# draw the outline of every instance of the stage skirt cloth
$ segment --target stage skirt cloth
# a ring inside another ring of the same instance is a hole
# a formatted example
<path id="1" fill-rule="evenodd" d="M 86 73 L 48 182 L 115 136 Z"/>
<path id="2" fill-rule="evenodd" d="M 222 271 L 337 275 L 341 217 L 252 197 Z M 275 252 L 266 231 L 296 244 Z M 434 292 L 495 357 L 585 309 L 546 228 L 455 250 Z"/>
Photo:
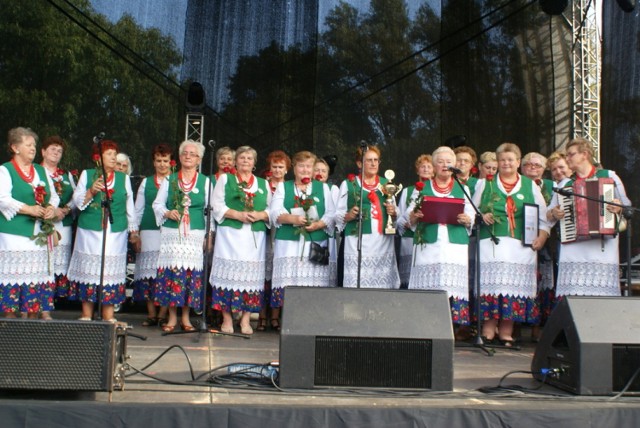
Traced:
<path id="1" fill-rule="evenodd" d="M 73 235 L 71 226 L 63 226 L 61 222 L 55 222 L 55 228 L 60 234 L 59 244 L 54 248 L 52 253 L 53 267 L 55 278 L 55 295 L 59 297 L 68 297 L 70 292 L 69 282 L 67 276 L 69 266 L 73 247 L 73 243 L 72 241 Z"/>
<path id="2" fill-rule="evenodd" d="M 372 288 L 399 289 L 400 281 L 396 260 L 393 235 L 381 235 L 376 233 L 362 235 L 362 256 L 360 288 Z M 343 286 L 348 289 L 357 287 L 358 256 L 357 251 L 357 236 L 345 236 L 344 257 L 344 275 Z M 377 230 L 377 222 L 372 219 L 372 229 Z"/>
<path id="3" fill-rule="evenodd" d="M 262 306 L 266 268 L 266 248 L 267 234 L 263 232 L 253 232 L 249 224 L 243 224 L 239 230 L 228 226 L 218 226 L 216 234 L 216 240 L 210 279 L 213 288 L 212 295 L 212 308 L 218 310 L 236 312 L 244 311 L 251 312 L 259 312 Z"/>
<path id="4" fill-rule="evenodd" d="M 141 252 L 136 254 L 136 261 L 134 273 L 133 296 L 133 300 L 137 302 L 154 300 L 155 281 L 158 271 L 158 266 L 160 239 L 161 234 L 160 230 L 140 230 L 141 248 Z"/>
<path id="5" fill-rule="evenodd" d="M 82 301 L 97 302 L 97 286 L 100 281 L 102 238 L 103 232 L 77 228 L 75 246 L 72 255 L 68 273 L 72 298 Z M 128 231 L 111 232 L 109 224 L 106 236 L 104 272 L 104 279 L 102 291 L 102 303 L 111 305 L 120 304 L 125 300 L 126 268 L 127 261 L 126 254 Z"/>
<path id="6" fill-rule="evenodd" d="M 595 296 L 620 296 L 619 260 L 618 237 L 613 238 L 595 239 L 584 241 L 562 244 L 560 248 L 558 275 L 556 290 L 556 297 L 568 295 Z"/>
<path id="7" fill-rule="evenodd" d="M 46 247 L 37 245 L 29 237 L 0 233 L 0 312 L 16 312 L 34 313 L 53 310 L 54 286 L 53 262 L 49 263 Z M 36 226 L 36 234 L 40 231 Z"/>
<path id="8" fill-rule="evenodd" d="M 276 240 L 274 244 L 274 254 L 272 286 L 272 297 L 275 293 L 280 297 L 280 301 L 271 300 L 271 307 L 282 307 L 282 291 L 274 293 L 273 290 L 282 290 L 289 286 L 328 287 L 333 286 L 331 274 L 331 263 L 325 266 L 316 264 L 309 261 L 310 241 L 306 241 L 301 234 L 299 241 L 281 240 Z M 316 241 L 316 243 L 324 247 L 329 244 L 328 240 Z"/>
<path id="9" fill-rule="evenodd" d="M 400 280 L 404 287 L 409 284 L 410 275 L 412 270 L 413 246 L 413 237 L 400 237 L 400 244 L 398 262 Z"/>
<path id="10" fill-rule="evenodd" d="M 431 244 L 420 244 L 414 245 L 414 252 L 411 275 L 409 281 L 409 289 L 418 290 L 441 290 L 446 291 L 449 298 L 459 306 L 456 311 L 452 305 L 452 320 L 458 319 L 458 324 L 469 324 L 468 299 L 468 245 L 462 244 L 456 244 L 449 242 L 447 225 L 439 225 L 437 241 Z"/>
<path id="11" fill-rule="evenodd" d="M 202 276 L 203 266 L 203 246 L 205 235 L 205 230 L 191 229 L 186 236 L 177 229 L 161 227 L 161 240 L 158 261 L 158 267 L 154 290 L 154 300 L 158 305 L 175 307 L 186 306 L 198 309 L 202 308 L 203 280 Z"/>

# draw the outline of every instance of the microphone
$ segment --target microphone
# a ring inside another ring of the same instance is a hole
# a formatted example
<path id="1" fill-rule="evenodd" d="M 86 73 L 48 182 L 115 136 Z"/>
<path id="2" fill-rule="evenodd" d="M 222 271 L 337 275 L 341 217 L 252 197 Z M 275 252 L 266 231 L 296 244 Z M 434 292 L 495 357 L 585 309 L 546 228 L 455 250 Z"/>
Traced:
<path id="1" fill-rule="evenodd" d="M 100 132 L 98 135 L 93 137 L 93 142 L 97 144 L 97 143 L 101 141 L 105 138 L 105 134 L 104 132 Z"/>
<path id="2" fill-rule="evenodd" d="M 211 139 L 213 140 L 209 140 L 207 144 L 211 149 L 215 148 L 216 143 L 215 140 Z"/>
<path id="3" fill-rule="evenodd" d="M 554 190 L 552 191 L 561 195 L 570 197 L 574 195 L 573 191 L 571 189 L 567 188 L 559 188 L 555 187 L 551 189 Z"/>
<path id="4" fill-rule="evenodd" d="M 365 140 L 361 140 L 360 142 L 360 146 L 363 152 L 366 152 L 368 149 L 368 145 L 366 141 Z"/>
<path id="5" fill-rule="evenodd" d="M 453 173 L 454 174 L 459 175 L 457 174 L 462 174 L 462 171 L 459 169 L 453 166 L 449 166 L 448 165 L 447 170 Z"/>

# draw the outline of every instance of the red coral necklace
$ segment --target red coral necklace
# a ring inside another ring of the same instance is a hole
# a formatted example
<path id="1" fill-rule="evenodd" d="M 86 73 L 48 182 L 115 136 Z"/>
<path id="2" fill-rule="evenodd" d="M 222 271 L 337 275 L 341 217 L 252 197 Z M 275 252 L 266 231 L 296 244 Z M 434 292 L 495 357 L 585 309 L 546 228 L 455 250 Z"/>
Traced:
<path id="1" fill-rule="evenodd" d="M 31 164 L 29 168 L 29 173 L 25 174 L 22 169 L 17 163 L 14 158 L 11 161 L 19 176 L 27 183 L 31 183 L 33 180 L 35 176 L 35 169 L 33 165 Z"/>

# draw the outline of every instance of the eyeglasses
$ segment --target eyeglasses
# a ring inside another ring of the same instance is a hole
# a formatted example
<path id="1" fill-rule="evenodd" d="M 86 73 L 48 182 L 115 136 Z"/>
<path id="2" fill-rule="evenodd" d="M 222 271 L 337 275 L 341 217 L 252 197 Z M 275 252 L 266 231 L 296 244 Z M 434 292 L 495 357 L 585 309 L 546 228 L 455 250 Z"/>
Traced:
<path id="1" fill-rule="evenodd" d="M 543 165 L 535 163 L 528 163 L 525 165 L 531 168 L 543 168 Z"/>
<path id="2" fill-rule="evenodd" d="M 365 162 L 371 163 L 375 164 L 380 162 L 380 160 L 378 159 L 365 159 Z"/>
<path id="3" fill-rule="evenodd" d="M 199 157 L 199 154 L 195 152 L 182 152 L 181 155 L 185 157 Z"/>

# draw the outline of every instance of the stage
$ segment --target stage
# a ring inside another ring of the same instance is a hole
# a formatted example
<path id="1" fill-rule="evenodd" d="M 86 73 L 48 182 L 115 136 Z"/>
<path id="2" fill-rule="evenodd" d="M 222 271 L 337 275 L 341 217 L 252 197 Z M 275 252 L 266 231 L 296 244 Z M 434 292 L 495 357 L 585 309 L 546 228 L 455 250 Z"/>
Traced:
<path id="1" fill-rule="evenodd" d="M 118 314 L 118 319 L 132 326 L 131 333 L 148 336 L 146 341 L 131 336 L 127 337 L 128 368 L 123 390 L 107 392 L 64 393 L 37 391 L 2 391 L 0 401 L 0 424 L 3 428 L 24 427 L 173 427 L 196 426 L 235 427 L 259 426 L 263 428 L 289 426 L 312 427 L 319 426 L 342 427 L 404 427 L 509 426 L 526 427 L 555 426 L 570 427 L 635 426 L 640 416 L 640 397 L 601 397 L 575 396 L 547 385 L 531 392 L 496 388 L 502 377 L 513 371 L 501 384 L 531 390 L 542 386 L 528 374 L 535 347 L 529 338 L 529 330 L 524 328 L 521 351 L 496 349 L 495 355 L 489 356 L 476 348 L 455 348 L 453 366 L 453 392 L 429 392 L 399 390 L 345 389 L 282 390 L 267 380 L 259 384 L 254 377 L 244 381 L 222 377 L 214 385 L 207 374 L 216 368 L 234 363 L 271 363 L 279 360 L 279 335 L 276 331 L 257 332 L 249 339 L 206 334 L 195 334 L 162 336 L 159 327 L 142 327 L 143 313 L 128 312 Z M 57 319 L 73 319 L 79 313 L 65 310 L 53 313 Z M 137 373 L 174 345 L 174 347 L 144 371 L 149 377 Z"/>

